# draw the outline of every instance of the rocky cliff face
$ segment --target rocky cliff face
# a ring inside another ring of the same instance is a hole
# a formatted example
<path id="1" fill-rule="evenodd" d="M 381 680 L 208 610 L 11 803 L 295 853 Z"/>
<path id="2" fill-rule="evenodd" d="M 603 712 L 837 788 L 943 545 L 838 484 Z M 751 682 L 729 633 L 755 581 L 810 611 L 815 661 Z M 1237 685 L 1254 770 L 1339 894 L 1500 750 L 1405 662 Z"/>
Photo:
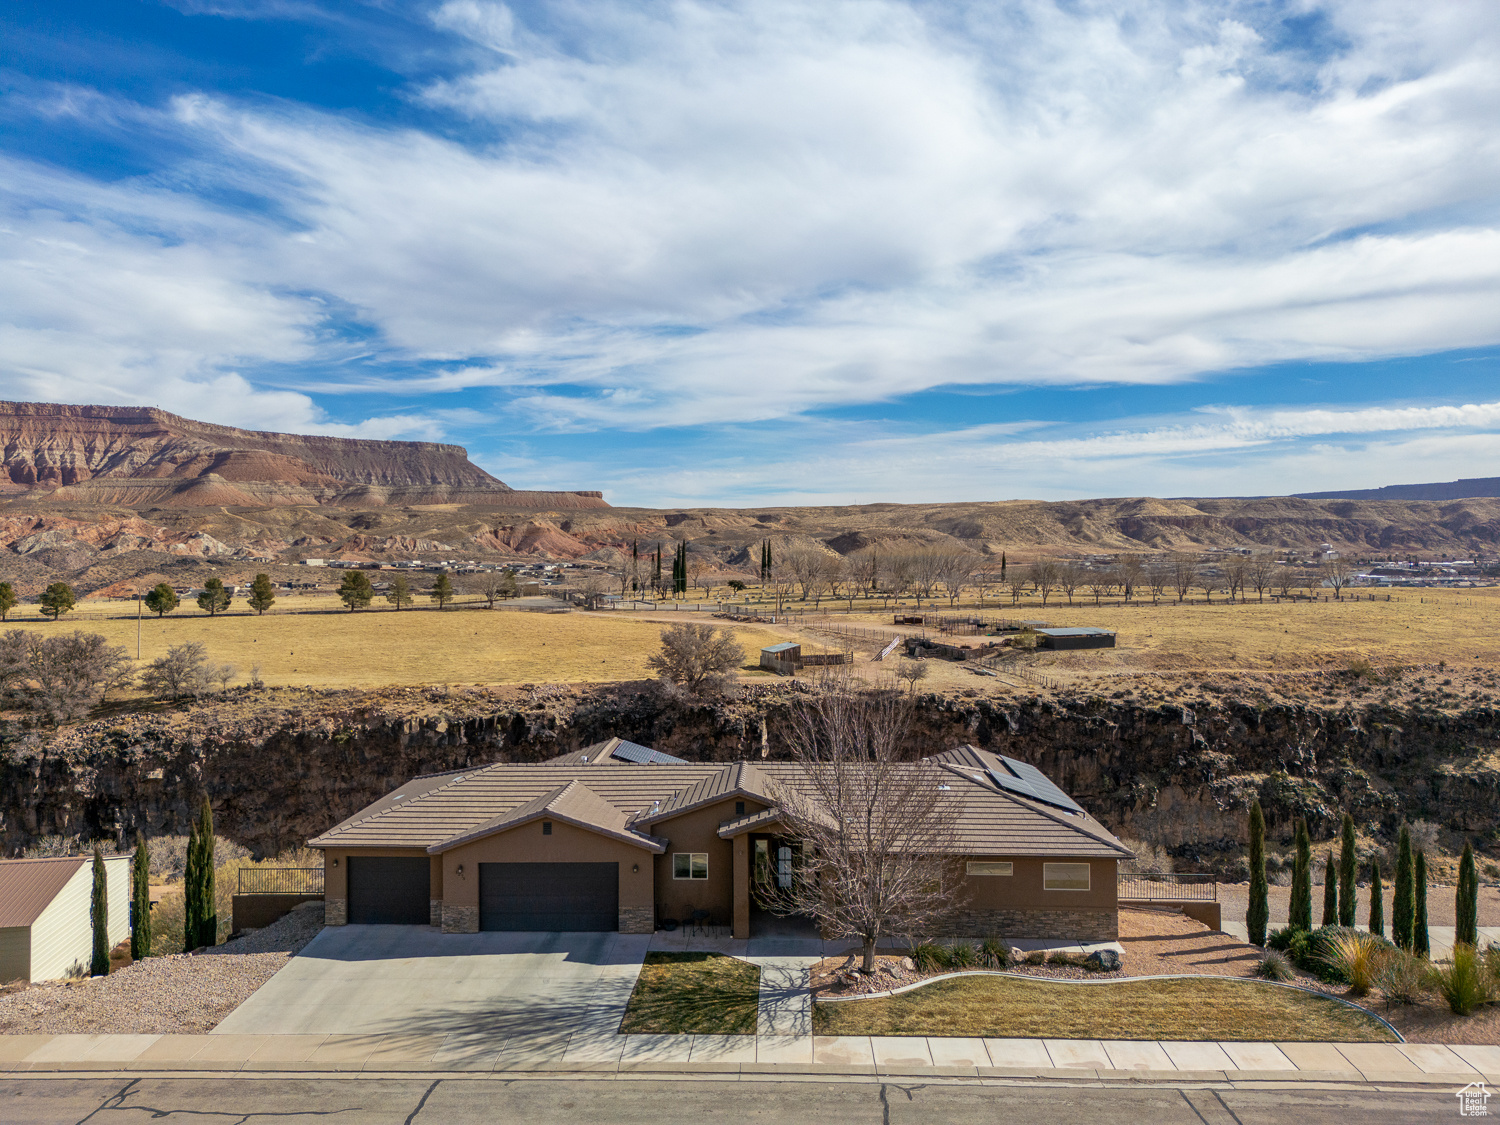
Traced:
<path id="1" fill-rule="evenodd" d="M 738 697 L 706 704 L 671 698 L 646 685 L 523 691 L 243 692 L 181 712 L 91 723 L 50 738 L 13 731 L 0 748 L 0 846 L 11 855 L 38 836 L 185 833 L 201 792 L 212 796 L 218 830 L 263 854 L 304 841 L 416 774 L 500 761 L 540 761 L 615 734 L 697 761 L 783 755 L 784 717 L 800 696 L 797 685 L 780 684 L 744 690 Z M 1491 845 L 1500 833 L 1500 713 L 1485 707 L 1457 714 L 1367 708 L 1330 711 L 1229 701 L 1195 711 L 1176 706 L 1145 707 L 1094 697 L 1018 700 L 927 696 L 917 702 L 916 745 L 925 753 L 968 741 L 1034 762 L 1117 832 L 1163 842 L 1188 870 L 1241 847 L 1247 802 L 1258 796 L 1266 810 L 1273 840 L 1289 839 L 1294 817 L 1308 817 L 1315 836 L 1330 837 L 1346 807 L 1365 828 L 1389 837 L 1404 819 L 1429 819 Z"/>
<path id="2" fill-rule="evenodd" d="M 55 488 L 99 479 L 172 478 L 183 480 L 214 477 L 215 486 L 228 493 L 239 483 L 273 483 L 307 489 L 337 490 L 350 485 L 445 487 L 495 490 L 509 487 L 472 463 L 462 447 L 437 443 L 363 440 L 250 431 L 192 421 L 154 408 L 0 402 L 0 484 L 15 488 Z"/>

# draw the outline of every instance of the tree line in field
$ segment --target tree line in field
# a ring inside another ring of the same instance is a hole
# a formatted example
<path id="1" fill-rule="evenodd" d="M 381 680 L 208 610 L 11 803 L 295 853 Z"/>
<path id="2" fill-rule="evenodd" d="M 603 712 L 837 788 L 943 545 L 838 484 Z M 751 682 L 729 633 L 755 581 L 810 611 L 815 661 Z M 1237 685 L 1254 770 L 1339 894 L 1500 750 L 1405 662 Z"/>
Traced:
<path id="1" fill-rule="evenodd" d="M 422 593 L 443 609 L 452 603 L 458 591 L 449 573 L 441 571 L 428 591 L 414 592 L 405 574 L 397 571 L 382 598 L 398 610 L 411 606 Z M 463 581 L 464 591 L 483 597 L 491 608 L 497 600 L 518 597 L 519 585 L 515 571 L 508 569 L 501 572 L 486 572 Z M 337 595 L 351 611 L 367 608 L 378 595 L 368 575 L 362 570 L 345 570 Z M 40 612 L 56 621 L 77 606 L 77 592 L 65 582 L 51 583 L 38 597 Z M 195 600 L 200 610 L 214 616 L 229 610 L 235 599 L 221 578 L 209 578 Z M 182 598 L 171 585 L 161 582 L 140 596 L 143 607 L 160 618 L 180 608 Z M 243 601 L 259 616 L 276 604 L 276 587 L 267 573 L 257 573 Z M 0 581 L 0 622 L 21 603 L 12 583 Z"/>
<path id="2" fill-rule="evenodd" d="M 914 597 L 918 605 L 942 597 L 955 604 L 965 589 L 977 588 L 982 599 L 994 586 L 1008 590 L 1013 605 L 1029 594 L 1039 597 L 1045 607 L 1055 597 L 1091 596 L 1096 603 L 1107 597 L 1185 600 L 1197 589 L 1210 601 L 1220 592 L 1232 600 L 1245 600 L 1252 590 L 1262 601 L 1267 593 L 1290 596 L 1294 590 L 1330 587 L 1338 597 L 1356 572 L 1351 561 L 1332 557 L 1313 569 L 1293 567 L 1272 552 L 1198 555 L 1180 552 L 1160 554 L 1120 554 L 1107 564 L 1068 558 L 1042 558 L 1024 565 L 1009 565 L 1006 555 L 984 555 L 956 543 L 897 548 L 873 545 L 842 555 L 812 540 L 765 541 L 759 547 L 759 580 L 765 595 L 781 606 L 791 600 L 820 602 L 822 598 Z M 684 542 L 674 549 L 670 581 L 663 577 L 661 545 L 642 554 L 634 544 L 627 565 L 611 574 L 622 596 L 635 592 L 685 593 L 690 584 L 711 592 L 717 560 L 705 552 L 692 552 Z M 726 585 L 737 592 L 746 589 L 746 582 L 731 579 Z"/>

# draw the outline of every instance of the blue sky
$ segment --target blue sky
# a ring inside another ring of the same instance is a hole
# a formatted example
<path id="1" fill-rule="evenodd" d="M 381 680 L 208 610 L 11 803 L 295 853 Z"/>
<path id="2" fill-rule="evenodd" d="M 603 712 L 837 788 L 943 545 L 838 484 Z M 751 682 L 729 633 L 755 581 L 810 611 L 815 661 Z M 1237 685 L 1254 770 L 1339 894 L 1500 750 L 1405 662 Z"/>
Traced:
<path id="1" fill-rule="evenodd" d="M 602 488 L 615 503 L 657 506 L 1280 493 L 1500 474 L 1500 7 L 1385 0 L 1190 3 L 1020 2 L 415 3 L 303 0 L 13 1 L 0 10 L 0 393 L 12 398 L 156 405 L 201 419 L 265 429 L 454 441 L 516 488 Z"/>

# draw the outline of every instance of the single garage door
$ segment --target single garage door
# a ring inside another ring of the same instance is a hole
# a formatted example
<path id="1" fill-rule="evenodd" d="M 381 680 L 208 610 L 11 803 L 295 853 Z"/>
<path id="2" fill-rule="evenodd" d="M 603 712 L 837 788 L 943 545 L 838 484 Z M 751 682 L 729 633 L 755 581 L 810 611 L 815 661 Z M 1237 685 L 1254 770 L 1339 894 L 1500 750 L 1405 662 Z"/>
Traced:
<path id="1" fill-rule="evenodd" d="M 480 923 L 481 930 L 529 931 L 614 931 L 618 929 L 618 863 L 479 863 Z"/>
<path id="2" fill-rule="evenodd" d="M 430 863 L 426 857 L 349 857 L 348 862 L 348 919 L 349 923 L 427 925 L 430 921 Z"/>

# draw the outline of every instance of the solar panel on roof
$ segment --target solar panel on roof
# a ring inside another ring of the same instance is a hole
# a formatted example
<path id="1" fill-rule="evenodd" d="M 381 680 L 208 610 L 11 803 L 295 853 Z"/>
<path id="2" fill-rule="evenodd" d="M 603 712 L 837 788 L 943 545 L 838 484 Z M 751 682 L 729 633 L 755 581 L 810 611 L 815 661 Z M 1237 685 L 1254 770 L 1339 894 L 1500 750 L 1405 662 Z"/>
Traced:
<path id="1" fill-rule="evenodd" d="M 987 767 L 987 772 L 999 787 L 1031 799 L 1081 815 L 1086 815 L 1085 810 L 1074 801 L 1039 770 L 1029 764 L 1001 755 L 996 755 L 1004 768 L 998 769 Z"/>
<path id="2" fill-rule="evenodd" d="M 653 749 L 629 742 L 623 741 L 613 749 L 611 757 L 636 764 L 687 764 L 685 760 L 659 752 Z"/>

